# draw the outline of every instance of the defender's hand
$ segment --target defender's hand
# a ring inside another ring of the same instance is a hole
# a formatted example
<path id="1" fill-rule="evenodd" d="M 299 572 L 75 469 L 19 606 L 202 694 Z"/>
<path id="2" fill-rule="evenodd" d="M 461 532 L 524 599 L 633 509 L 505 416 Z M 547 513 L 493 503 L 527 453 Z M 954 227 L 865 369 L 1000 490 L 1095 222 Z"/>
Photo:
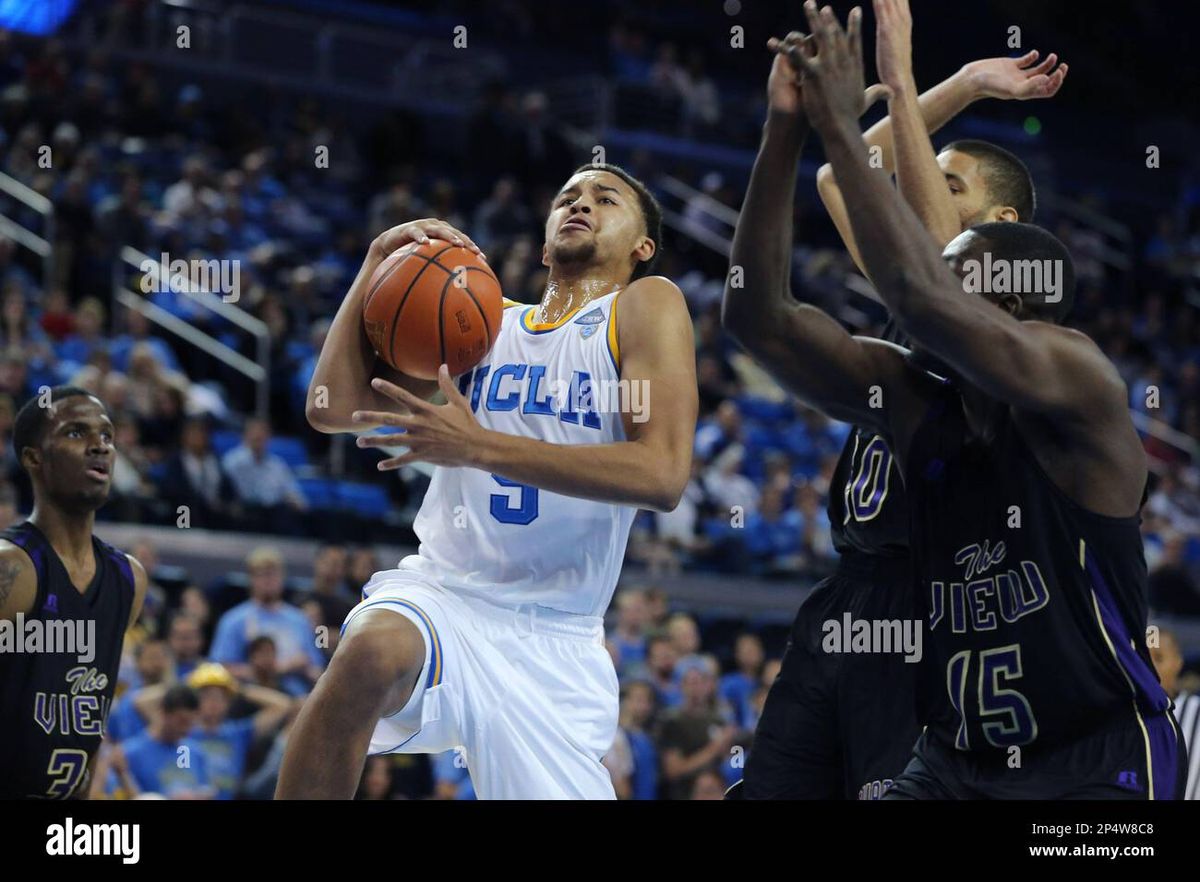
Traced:
<path id="1" fill-rule="evenodd" d="M 881 82 L 896 91 L 912 87 L 914 83 L 912 64 L 912 20 L 908 0 L 873 0 L 877 24 L 876 53 L 876 68 Z"/>
<path id="2" fill-rule="evenodd" d="M 1059 56 L 1052 52 L 1040 63 L 1036 63 L 1039 55 L 1038 50 L 1032 50 L 1019 58 L 1001 57 L 977 60 L 964 66 L 961 71 L 968 79 L 975 94 L 980 97 L 989 97 L 1010 100 L 1026 100 L 1052 97 L 1058 92 L 1068 72 L 1068 66 L 1065 62 L 1054 68 Z"/>

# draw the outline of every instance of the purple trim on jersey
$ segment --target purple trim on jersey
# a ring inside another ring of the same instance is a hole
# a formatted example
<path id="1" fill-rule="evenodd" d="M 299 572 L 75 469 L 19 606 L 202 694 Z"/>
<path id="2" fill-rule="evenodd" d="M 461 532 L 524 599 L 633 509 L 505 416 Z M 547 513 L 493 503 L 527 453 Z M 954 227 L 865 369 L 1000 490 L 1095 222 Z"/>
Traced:
<path id="1" fill-rule="evenodd" d="M 1170 712 L 1170 700 L 1153 672 L 1133 647 L 1132 639 L 1120 616 L 1112 594 L 1089 549 L 1085 546 L 1084 552 L 1086 572 L 1090 580 L 1099 606 L 1102 624 L 1114 648 L 1119 663 L 1135 687 L 1135 702 L 1146 714 L 1143 718 L 1148 741 L 1149 753 L 1147 760 L 1153 780 L 1153 791 L 1156 799 L 1174 799 L 1179 758 L 1178 737 Z"/>
<path id="2" fill-rule="evenodd" d="M 104 544 L 104 549 L 116 564 L 131 586 L 136 588 L 136 584 L 132 568 L 127 555 L 111 546 Z"/>
<path id="3" fill-rule="evenodd" d="M 1095 593 L 1103 626 L 1113 646 L 1119 664 L 1135 687 L 1135 699 L 1143 711 L 1155 714 L 1167 712 L 1170 706 L 1170 701 L 1154 672 L 1134 649 L 1132 638 L 1120 615 L 1112 594 L 1092 556 L 1090 549 L 1084 547 L 1086 571 Z"/>
<path id="4" fill-rule="evenodd" d="M 1170 713 L 1150 717 L 1145 720 L 1150 752 L 1151 773 L 1153 777 L 1153 791 L 1155 800 L 1171 800 L 1180 798 L 1183 794 L 1177 794 L 1178 764 L 1180 758 L 1178 734 Z"/>

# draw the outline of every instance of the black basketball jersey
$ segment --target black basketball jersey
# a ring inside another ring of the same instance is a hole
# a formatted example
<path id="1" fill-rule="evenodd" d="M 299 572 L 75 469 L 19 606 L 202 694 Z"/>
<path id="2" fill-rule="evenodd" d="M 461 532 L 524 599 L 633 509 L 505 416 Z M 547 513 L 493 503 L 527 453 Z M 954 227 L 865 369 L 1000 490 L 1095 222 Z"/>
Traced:
<path id="1" fill-rule="evenodd" d="M 943 745 L 971 751 L 994 751 L 1016 745 L 1050 746 L 1068 743 L 1107 726 L 1145 726 L 1144 721 L 1170 707 L 1146 649 L 1147 575 L 1138 517 L 1115 518 L 1089 512 L 1068 498 L 1045 473 L 1007 414 L 990 444 L 970 436 L 959 392 L 947 381 L 912 439 L 904 470 L 912 514 L 912 549 L 919 608 L 926 618 L 918 712 L 932 737 Z"/>
<path id="2" fill-rule="evenodd" d="M 904 486 L 888 446 L 882 437 L 872 432 L 855 427 L 846 442 L 831 481 L 828 509 L 833 544 L 840 555 L 851 552 L 892 557 L 906 557 L 909 549 L 909 521 Z M 907 341 L 890 320 L 880 338 L 905 346 Z"/>
<path id="3" fill-rule="evenodd" d="M 64 798 L 72 794 L 82 781 L 88 761 L 99 747 L 116 684 L 123 640 L 135 595 L 134 575 L 126 555 L 92 536 L 97 572 L 85 592 L 80 593 L 71 582 L 65 567 L 39 528 L 27 522 L 0 533 L 0 537 L 26 550 L 37 571 L 37 593 L 33 608 L 24 618 L 21 650 L 0 652 L 0 798 Z M 53 630 L 62 638 L 69 629 L 77 636 L 70 652 L 31 651 L 33 635 L 40 632 L 43 651 Z M 16 622 L 3 625 L 16 629 Z"/>

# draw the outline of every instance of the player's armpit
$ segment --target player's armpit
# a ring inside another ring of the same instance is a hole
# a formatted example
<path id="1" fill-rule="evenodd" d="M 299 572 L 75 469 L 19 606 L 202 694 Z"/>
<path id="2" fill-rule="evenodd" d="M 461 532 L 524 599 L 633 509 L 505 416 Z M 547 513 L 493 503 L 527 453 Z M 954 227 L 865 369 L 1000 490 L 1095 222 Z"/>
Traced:
<path id="1" fill-rule="evenodd" d="M 37 587 L 37 576 L 35 568 L 25 551 L 10 542 L 0 540 L 0 620 L 14 620 L 17 613 L 30 614 L 36 599 Z"/>
<path id="2" fill-rule="evenodd" d="M 698 406 L 694 330 L 685 299 L 677 286 L 665 277 L 653 276 L 636 280 L 617 296 L 616 315 L 622 390 L 621 417 L 627 440 L 644 447 L 662 481 L 665 510 L 673 510 L 689 480 Z"/>

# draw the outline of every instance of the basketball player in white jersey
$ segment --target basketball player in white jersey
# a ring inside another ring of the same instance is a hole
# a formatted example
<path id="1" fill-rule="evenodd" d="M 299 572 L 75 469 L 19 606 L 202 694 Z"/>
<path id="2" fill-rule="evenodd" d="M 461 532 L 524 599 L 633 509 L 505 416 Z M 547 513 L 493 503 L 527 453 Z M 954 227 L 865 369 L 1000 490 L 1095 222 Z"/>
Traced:
<path id="1" fill-rule="evenodd" d="M 360 432 L 382 426 L 400 429 L 359 445 L 409 447 L 409 452 L 379 463 L 384 470 L 421 460 L 438 466 L 414 525 L 421 546 L 394 569 L 377 573 L 364 589 L 364 600 L 347 616 L 340 645 L 294 725 L 280 775 L 277 798 L 351 798 L 368 753 L 433 753 L 460 748 L 480 798 L 615 798 L 609 774 L 600 761 L 615 739 L 619 684 L 603 642 L 603 618 L 617 581 L 632 520 L 638 507 L 664 512 L 675 508 L 688 478 L 698 404 L 692 326 L 681 291 L 666 278 L 646 275 L 660 239 L 661 211 L 645 187 L 617 166 L 603 165 L 579 168 L 556 196 L 546 223 L 543 258 L 550 275 L 541 303 L 533 307 L 505 300 L 501 329 L 491 353 L 472 371 L 453 379 L 443 364 L 437 383 L 399 375 L 377 360 L 362 328 L 362 302 L 371 273 L 388 254 L 412 241 L 443 240 L 478 250 L 463 233 L 438 220 L 413 221 L 379 235 L 332 324 L 310 387 L 307 417 L 322 432 Z M 630 392 L 615 407 L 608 393 L 619 380 Z M 446 404 L 427 400 L 440 389 Z"/>

